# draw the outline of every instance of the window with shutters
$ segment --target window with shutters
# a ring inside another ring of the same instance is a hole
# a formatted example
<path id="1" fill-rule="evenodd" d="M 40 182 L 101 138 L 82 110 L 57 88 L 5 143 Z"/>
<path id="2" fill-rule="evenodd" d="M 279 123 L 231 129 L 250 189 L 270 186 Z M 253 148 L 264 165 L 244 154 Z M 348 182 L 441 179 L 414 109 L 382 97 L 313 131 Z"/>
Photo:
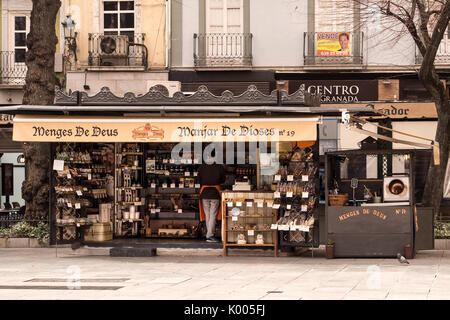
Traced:
<path id="1" fill-rule="evenodd" d="M 244 0 L 207 0 L 205 3 L 205 33 L 198 36 L 198 44 L 200 53 L 196 58 L 196 65 L 205 66 L 242 66 L 251 65 L 251 34 L 244 32 Z"/>
<path id="2" fill-rule="evenodd" d="M 18 12 L 10 12 L 8 19 L 9 29 L 10 31 L 8 37 L 8 47 L 2 54 L 1 60 L 2 68 L 2 78 L 11 84 L 23 84 L 26 76 L 27 68 L 25 62 L 25 55 L 27 50 L 26 43 L 26 37 L 29 32 L 30 22 L 28 12 L 16 11 Z"/>

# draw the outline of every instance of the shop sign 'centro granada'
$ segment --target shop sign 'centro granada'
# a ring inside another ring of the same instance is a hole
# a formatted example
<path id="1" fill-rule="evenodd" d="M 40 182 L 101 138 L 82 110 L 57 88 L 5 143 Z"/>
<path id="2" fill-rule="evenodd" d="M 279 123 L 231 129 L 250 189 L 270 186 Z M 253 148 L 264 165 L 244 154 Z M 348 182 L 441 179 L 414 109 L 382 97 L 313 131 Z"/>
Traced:
<path id="1" fill-rule="evenodd" d="M 58 116 L 48 117 L 17 115 L 14 119 L 13 141 L 60 142 L 178 142 L 183 141 L 198 142 L 221 141 L 312 141 L 316 140 L 316 133 L 317 117 L 288 118 L 223 118 L 207 119 L 157 118 L 117 117 L 76 117 Z"/>

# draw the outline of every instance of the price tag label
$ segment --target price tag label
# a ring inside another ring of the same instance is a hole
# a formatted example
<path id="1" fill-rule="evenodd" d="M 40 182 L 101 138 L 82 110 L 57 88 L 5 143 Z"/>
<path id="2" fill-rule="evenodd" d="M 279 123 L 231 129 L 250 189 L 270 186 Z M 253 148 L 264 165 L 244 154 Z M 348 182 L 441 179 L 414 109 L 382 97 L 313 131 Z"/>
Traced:
<path id="1" fill-rule="evenodd" d="M 180 162 L 182 164 L 186 164 L 186 160 L 185 159 L 181 159 Z"/>
<path id="2" fill-rule="evenodd" d="M 274 198 L 280 198 L 281 195 L 280 192 L 275 192 L 274 194 Z"/>
<path id="3" fill-rule="evenodd" d="M 288 175 L 287 177 L 287 181 L 293 181 L 294 180 L 294 176 L 292 175 Z"/>
<path id="4" fill-rule="evenodd" d="M 187 177 L 191 176 L 190 175 L 190 172 L 187 171 L 187 173 L 186 171 L 184 175 Z"/>
<path id="5" fill-rule="evenodd" d="M 253 202 L 248 202 L 246 203 L 247 207 L 253 207 Z"/>
<path id="6" fill-rule="evenodd" d="M 167 183 L 163 183 L 162 186 L 162 188 L 167 188 Z"/>
<path id="7" fill-rule="evenodd" d="M 80 209 L 81 207 L 80 203 L 75 203 L 75 209 Z"/>
<path id="8" fill-rule="evenodd" d="M 281 181 L 281 175 L 275 175 L 274 177 L 274 181 Z"/>
<path id="9" fill-rule="evenodd" d="M 279 225 L 278 228 L 278 230 L 285 231 L 289 231 L 290 227 L 289 229 L 289 225 Z"/>
<path id="10" fill-rule="evenodd" d="M 151 188 L 156 188 L 156 184 L 155 183 L 151 183 Z"/>
<path id="11" fill-rule="evenodd" d="M 78 196 L 82 196 L 82 191 L 81 190 L 77 190 L 76 193 Z"/>
<path id="12" fill-rule="evenodd" d="M 136 170 L 137 167 L 136 166 L 132 166 L 132 170 Z"/>
<path id="13" fill-rule="evenodd" d="M 175 183 L 171 183 L 170 186 L 170 188 L 175 188 L 176 187 Z"/>
<path id="14" fill-rule="evenodd" d="M 248 230 L 248 236 L 254 236 L 254 230 Z"/>
<path id="15" fill-rule="evenodd" d="M 155 213 L 158 213 L 162 211 L 160 210 L 162 209 L 158 208 L 154 210 L 157 212 Z"/>
<path id="16" fill-rule="evenodd" d="M 189 188 L 194 188 L 195 186 L 193 183 L 189 183 Z"/>
<path id="17" fill-rule="evenodd" d="M 184 211 L 182 209 L 178 209 L 178 213 L 180 214 Z"/>
<path id="18" fill-rule="evenodd" d="M 168 170 L 164 171 L 164 174 L 167 176 L 170 174 Z"/>
<path id="19" fill-rule="evenodd" d="M 174 159 L 170 159 L 170 164 L 174 164 L 175 162 L 175 160 Z"/>
<path id="20" fill-rule="evenodd" d="M 293 197 L 293 192 L 287 192 L 286 195 L 286 197 L 290 198 Z"/>
<path id="21" fill-rule="evenodd" d="M 68 179 L 71 179 L 72 177 L 70 173 L 68 173 L 67 176 Z"/>
<path id="22" fill-rule="evenodd" d="M 277 230 L 278 229 L 278 225 L 276 224 L 271 224 L 271 229 L 273 230 Z"/>
<path id="23" fill-rule="evenodd" d="M 195 184 L 195 188 L 199 188 L 198 189 L 200 188 L 200 184 Z"/>
<path id="24" fill-rule="evenodd" d="M 309 196 L 309 192 L 302 192 L 302 198 L 308 198 Z"/>
<path id="25" fill-rule="evenodd" d="M 192 164 L 192 159 L 187 159 L 186 162 L 188 164 Z"/>
<path id="26" fill-rule="evenodd" d="M 89 172 L 88 176 L 88 180 L 91 180 L 92 178 L 92 176 Z"/>
<path id="27" fill-rule="evenodd" d="M 69 208 L 72 208 L 72 204 L 73 203 L 69 202 L 67 204 Z"/>
<path id="28" fill-rule="evenodd" d="M 194 159 L 194 164 L 199 164 L 200 163 L 199 159 Z"/>
<path id="29" fill-rule="evenodd" d="M 53 170 L 60 171 L 64 170 L 64 160 L 57 160 L 55 159 L 53 163 Z"/>
<path id="30" fill-rule="evenodd" d="M 263 202 L 257 202 L 257 206 L 258 208 L 262 208 L 264 204 Z"/>
<path id="31" fill-rule="evenodd" d="M 80 227 L 80 223 L 77 223 L 76 226 L 79 227 Z"/>
<path id="32" fill-rule="evenodd" d="M 267 202 L 267 207 L 272 208 L 273 206 L 273 202 Z"/>
<path id="33" fill-rule="evenodd" d="M 163 159 L 163 164 L 167 164 L 168 163 L 168 159 Z"/>
<path id="34" fill-rule="evenodd" d="M 287 208 L 286 206 L 287 210 L 291 210 L 291 206 L 292 208 L 291 204 L 287 204 Z"/>
<path id="35" fill-rule="evenodd" d="M 184 188 L 184 184 L 179 184 L 179 188 Z"/>
<path id="36" fill-rule="evenodd" d="M 309 176 L 307 175 L 302 175 L 302 181 L 306 182 L 309 181 Z"/>
<path id="37" fill-rule="evenodd" d="M 290 231 L 294 231 L 298 228 L 297 227 L 296 225 L 290 225 Z"/>
<path id="38" fill-rule="evenodd" d="M 298 226 L 298 229 L 299 231 L 308 232 L 310 231 L 310 227 L 308 226 L 300 226 L 302 225 Z"/>
<path id="39" fill-rule="evenodd" d="M 196 177 L 198 176 L 198 172 L 193 172 L 193 176 Z"/>
<path id="40" fill-rule="evenodd" d="M 279 209 L 280 208 L 280 204 L 275 204 L 271 207 L 274 209 Z"/>
<path id="41" fill-rule="evenodd" d="M 232 221 L 238 221 L 238 217 L 237 216 L 233 216 L 232 219 Z"/>
<path id="42" fill-rule="evenodd" d="M 156 213 L 156 209 L 151 209 L 151 213 Z"/>
<path id="43" fill-rule="evenodd" d="M 239 207 L 243 206 L 242 205 L 242 202 L 236 202 L 236 206 Z"/>
<path id="44" fill-rule="evenodd" d="M 301 208 L 301 212 L 307 212 L 307 207 L 308 209 L 307 205 L 302 205 Z"/>
<path id="45" fill-rule="evenodd" d="M 233 202 L 227 202 L 227 206 L 232 207 L 233 206 Z"/>

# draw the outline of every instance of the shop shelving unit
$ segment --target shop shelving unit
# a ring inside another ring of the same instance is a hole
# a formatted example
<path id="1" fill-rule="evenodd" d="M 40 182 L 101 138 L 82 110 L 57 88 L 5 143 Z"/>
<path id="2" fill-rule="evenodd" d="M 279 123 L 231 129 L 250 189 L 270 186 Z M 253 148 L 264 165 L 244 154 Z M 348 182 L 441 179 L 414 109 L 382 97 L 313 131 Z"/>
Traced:
<path id="1" fill-rule="evenodd" d="M 274 256 L 278 256 L 278 243 L 277 230 L 272 228 L 276 222 L 278 210 L 273 208 L 273 192 L 248 192 L 234 191 L 232 192 L 222 192 L 222 231 L 223 253 L 224 257 L 228 255 L 228 248 L 233 247 L 262 247 L 260 248 L 269 247 L 274 249 Z M 258 235 L 262 235 L 264 243 L 257 243 Z M 232 215 L 236 207 L 240 210 L 239 215 Z M 245 240 L 245 244 L 238 243 L 240 238 Z"/>
<path id="2" fill-rule="evenodd" d="M 197 236 L 199 215 L 198 206 L 200 187 L 196 173 L 199 165 L 192 157 L 180 159 L 180 160 L 171 159 L 171 153 L 170 149 L 149 145 L 146 150 L 146 165 L 145 169 L 146 177 L 146 198 L 147 206 L 145 222 L 146 234 L 144 236 L 154 238 L 196 238 Z M 179 201 L 177 205 L 181 204 L 181 208 L 175 208 L 172 201 Z M 175 168 L 181 170 L 181 172 L 169 172 Z M 154 166 L 161 166 L 158 171 Z M 185 182 L 185 179 L 189 179 L 189 182 Z M 173 182 L 178 179 L 178 183 Z M 160 168 L 164 166 L 165 170 Z"/>
<path id="3" fill-rule="evenodd" d="M 115 158 L 116 164 L 116 169 L 115 189 L 116 197 L 114 223 L 114 234 L 118 237 L 136 237 L 141 235 L 142 225 L 144 221 L 142 212 L 145 205 L 145 201 L 143 197 L 143 162 L 144 164 L 142 145 L 137 143 L 125 143 L 123 144 L 116 144 L 116 154 Z M 136 213 L 134 215 L 130 209 L 133 207 Z"/>

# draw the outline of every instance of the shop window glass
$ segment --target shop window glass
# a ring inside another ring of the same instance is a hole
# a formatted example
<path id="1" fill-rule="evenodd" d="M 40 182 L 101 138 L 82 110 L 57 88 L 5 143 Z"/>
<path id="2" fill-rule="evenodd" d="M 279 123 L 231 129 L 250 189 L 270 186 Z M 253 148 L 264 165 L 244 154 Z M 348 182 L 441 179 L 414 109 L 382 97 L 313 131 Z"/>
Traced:
<path id="1" fill-rule="evenodd" d="M 18 31 L 25 31 L 26 29 L 26 17 L 22 16 L 20 17 L 15 17 L 15 30 Z"/>
<path id="2" fill-rule="evenodd" d="M 15 36 L 15 46 L 26 46 L 26 34 L 24 33 L 16 33 Z"/>
<path id="3" fill-rule="evenodd" d="M 104 11 L 114 11 L 118 9 L 117 2 L 115 1 L 105 1 L 104 4 Z"/>
<path id="4" fill-rule="evenodd" d="M 26 50 L 24 49 L 15 49 L 15 62 L 18 63 L 24 63 L 25 61 L 25 56 Z"/>
<path id="5" fill-rule="evenodd" d="M 117 14 L 105 14 L 104 17 L 104 25 L 105 29 L 116 28 L 118 28 Z"/>
<path id="6" fill-rule="evenodd" d="M 123 1 L 121 2 L 120 3 L 120 9 L 123 10 L 134 10 L 134 2 L 132 1 Z"/>
<path id="7" fill-rule="evenodd" d="M 128 35 L 131 41 L 133 41 L 134 35 L 135 20 L 134 7 L 134 1 L 105 1 L 104 4 L 104 12 L 103 16 L 104 24 L 104 34 L 115 35 Z"/>

